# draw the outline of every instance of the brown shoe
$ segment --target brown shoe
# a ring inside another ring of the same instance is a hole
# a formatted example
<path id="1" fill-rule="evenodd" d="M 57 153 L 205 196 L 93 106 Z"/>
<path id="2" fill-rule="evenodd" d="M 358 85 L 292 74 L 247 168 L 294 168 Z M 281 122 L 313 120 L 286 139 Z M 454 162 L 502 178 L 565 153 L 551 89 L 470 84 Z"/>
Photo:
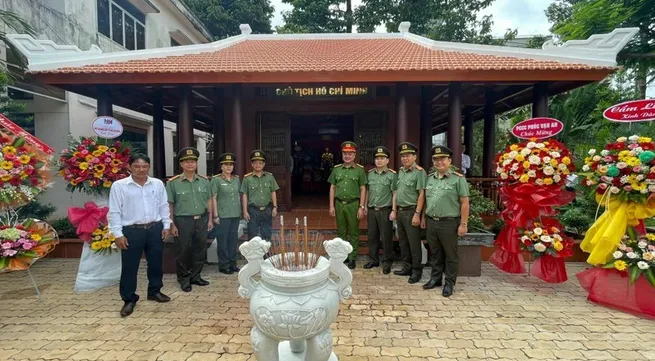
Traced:
<path id="1" fill-rule="evenodd" d="M 157 293 L 153 295 L 149 295 L 147 298 L 148 300 L 152 300 L 161 303 L 165 303 L 170 301 L 170 297 L 160 292 Z"/>
<path id="2" fill-rule="evenodd" d="M 120 311 L 120 316 L 122 317 L 126 317 L 132 314 L 135 306 L 136 304 L 136 302 L 129 301 L 131 302 L 126 302 Z"/>

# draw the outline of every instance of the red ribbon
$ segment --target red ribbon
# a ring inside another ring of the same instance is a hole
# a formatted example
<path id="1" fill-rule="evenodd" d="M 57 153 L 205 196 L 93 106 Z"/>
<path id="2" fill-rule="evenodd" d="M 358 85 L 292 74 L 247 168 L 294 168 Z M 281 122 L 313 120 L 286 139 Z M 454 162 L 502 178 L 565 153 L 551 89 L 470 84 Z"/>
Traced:
<path id="1" fill-rule="evenodd" d="M 506 184 L 499 190 L 505 208 L 500 215 L 505 223 L 494 244 L 496 248 L 490 259 L 491 263 L 504 272 L 521 274 L 526 272 L 522 252 L 520 246 L 520 239 L 519 228 L 526 228 L 533 221 L 541 216 L 553 216 L 558 212 L 552 208 L 571 202 L 575 197 L 574 193 L 563 190 L 559 187 L 539 186 L 531 184 Z"/>
<path id="2" fill-rule="evenodd" d="M 107 224 L 107 219 L 108 207 L 99 207 L 93 202 L 86 202 L 83 208 L 73 207 L 68 208 L 68 218 L 72 225 L 77 227 L 76 232 L 80 239 L 88 243 L 91 239 L 91 235 L 95 229 L 97 229 L 100 224 Z"/>

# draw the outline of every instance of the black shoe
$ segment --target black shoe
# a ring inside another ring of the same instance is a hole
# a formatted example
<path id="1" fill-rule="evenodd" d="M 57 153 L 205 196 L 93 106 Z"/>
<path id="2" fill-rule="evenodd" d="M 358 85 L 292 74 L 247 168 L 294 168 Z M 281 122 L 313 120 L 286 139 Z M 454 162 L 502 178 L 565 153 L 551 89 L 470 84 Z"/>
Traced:
<path id="1" fill-rule="evenodd" d="M 442 295 L 445 297 L 450 297 L 453 293 L 453 285 L 450 284 L 446 284 L 443 289 Z"/>
<path id="2" fill-rule="evenodd" d="M 421 279 L 421 275 L 419 274 L 413 274 L 409 277 L 408 282 L 410 284 L 418 283 Z"/>
<path id="3" fill-rule="evenodd" d="M 375 267 L 379 267 L 379 263 L 377 262 L 369 262 L 362 267 L 365 269 L 370 269 Z"/>
<path id="4" fill-rule="evenodd" d="M 157 293 L 153 295 L 149 295 L 147 298 L 148 300 L 152 300 L 161 303 L 165 303 L 170 301 L 170 297 L 160 292 Z"/>
<path id="5" fill-rule="evenodd" d="M 220 274 L 221 273 L 228 274 L 230 275 L 234 273 L 231 268 L 229 269 L 219 269 Z"/>
<path id="6" fill-rule="evenodd" d="M 431 289 L 442 286 L 442 282 L 440 279 L 432 278 L 429 281 L 423 285 L 423 289 Z"/>
<path id="7" fill-rule="evenodd" d="M 192 290 L 192 286 L 189 284 L 185 284 L 187 285 L 182 285 L 181 287 L 182 291 L 187 292 L 191 292 Z"/>
<path id="8" fill-rule="evenodd" d="M 394 274 L 400 276 L 411 276 L 412 274 L 412 270 L 410 269 L 404 269 L 400 270 L 394 271 Z"/>
<path id="9" fill-rule="evenodd" d="M 238 273 L 240 270 L 240 268 L 236 266 L 232 266 L 231 268 L 230 266 L 230 271 L 235 272 L 233 273 Z"/>
<path id="10" fill-rule="evenodd" d="M 140 297 L 136 296 L 136 300 L 127 302 L 124 303 L 124 305 L 120 311 L 120 316 L 122 317 L 126 317 L 132 314 L 136 304 L 139 298 Z"/>
<path id="11" fill-rule="evenodd" d="M 205 286 L 209 285 L 209 282 L 201 278 L 196 279 L 198 280 L 191 281 L 191 285 L 192 284 L 200 286 Z"/>
<path id="12" fill-rule="evenodd" d="M 390 273 L 391 271 L 391 266 L 384 266 L 383 269 L 383 274 L 385 274 L 385 275 Z"/>
<path id="13" fill-rule="evenodd" d="M 348 263 L 348 268 L 351 269 L 355 269 L 356 267 L 356 261 L 354 260 L 350 260 Z"/>

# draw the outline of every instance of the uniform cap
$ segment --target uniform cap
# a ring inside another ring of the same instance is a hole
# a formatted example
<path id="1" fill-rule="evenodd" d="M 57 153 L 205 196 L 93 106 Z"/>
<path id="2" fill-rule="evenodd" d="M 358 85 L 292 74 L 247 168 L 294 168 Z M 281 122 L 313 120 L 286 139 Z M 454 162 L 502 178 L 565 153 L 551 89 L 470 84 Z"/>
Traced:
<path id="1" fill-rule="evenodd" d="M 409 142 L 402 142 L 398 147 L 399 154 L 406 154 L 411 153 L 416 154 L 418 150 L 418 147 L 417 147 L 413 144 Z"/>
<path id="2" fill-rule="evenodd" d="M 351 141 L 346 141 L 341 144 L 341 148 L 342 152 L 356 152 L 357 150 L 357 144 Z"/>
<path id="3" fill-rule="evenodd" d="M 453 153 L 451 149 L 447 147 L 443 146 L 433 146 L 431 150 L 432 158 L 436 158 L 451 157 Z"/>
<path id="4" fill-rule="evenodd" d="M 375 149 L 375 157 L 385 157 L 389 158 L 390 156 L 390 152 L 386 147 L 382 146 L 377 146 Z"/>
<path id="5" fill-rule="evenodd" d="M 265 161 L 266 159 L 266 153 L 261 150 L 255 150 L 250 153 L 250 160 L 253 161 L 258 160 Z"/>
<path id="6" fill-rule="evenodd" d="M 193 160 L 198 160 L 199 156 L 199 152 L 196 148 L 192 147 L 185 147 L 178 152 L 178 156 L 177 157 L 179 162 L 186 160 L 192 159 Z"/>
<path id="7" fill-rule="evenodd" d="M 224 153 L 219 156 L 219 160 L 220 164 L 230 163 L 234 163 L 236 158 L 235 154 L 231 153 Z"/>

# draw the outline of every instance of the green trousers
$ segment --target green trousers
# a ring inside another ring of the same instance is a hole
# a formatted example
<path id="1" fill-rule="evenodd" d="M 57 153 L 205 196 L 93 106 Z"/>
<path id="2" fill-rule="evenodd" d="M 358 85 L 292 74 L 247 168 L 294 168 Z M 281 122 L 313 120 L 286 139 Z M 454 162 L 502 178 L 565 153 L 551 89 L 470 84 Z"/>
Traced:
<path id="1" fill-rule="evenodd" d="M 431 257 L 429 262 L 432 268 L 431 274 L 431 278 L 441 281 L 443 276 L 445 279 L 445 284 L 455 285 L 459 266 L 458 243 L 459 238 L 457 232 L 460 223 L 459 219 L 449 219 L 436 221 L 428 217 L 427 222 L 427 240 L 429 244 Z"/>
<path id="2" fill-rule="evenodd" d="M 345 204 L 335 199 L 335 208 L 337 227 L 337 236 L 342 239 L 349 242 L 352 245 L 353 249 L 348 258 L 350 260 L 355 260 L 358 253 L 359 241 L 359 221 L 357 218 L 357 213 L 359 206 L 358 201 L 353 201 Z"/>

